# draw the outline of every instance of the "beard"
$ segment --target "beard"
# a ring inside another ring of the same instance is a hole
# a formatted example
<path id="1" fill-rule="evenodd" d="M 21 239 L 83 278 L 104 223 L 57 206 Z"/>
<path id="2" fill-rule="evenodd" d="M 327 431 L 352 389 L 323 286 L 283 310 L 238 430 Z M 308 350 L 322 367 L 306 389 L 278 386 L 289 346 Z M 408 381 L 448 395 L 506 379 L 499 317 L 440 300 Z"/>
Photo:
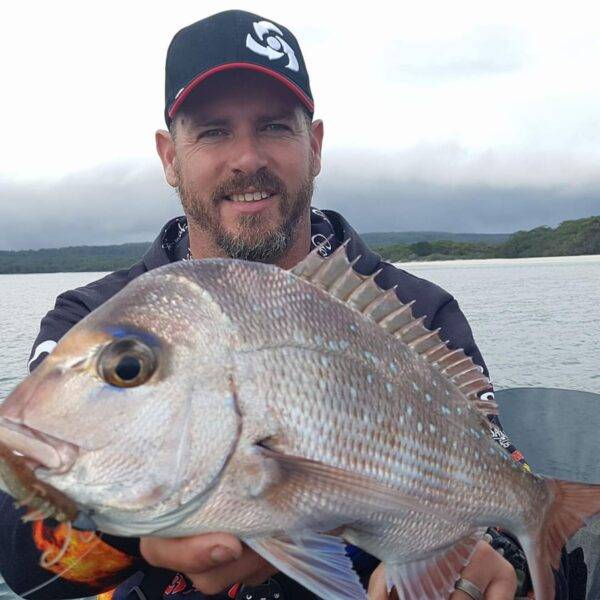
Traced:
<path id="1" fill-rule="evenodd" d="M 251 175 L 234 176 L 217 186 L 207 201 L 203 200 L 197 190 L 192 189 L 180 178 L 181 184 L 177 189 L 186 217 L 198 230 L 208 234 L 216 245 L 229 258 L 271 263 L 276 261 L 282 257 L 295 240 L 299 223 L 303 216 L 307 214 L 313 194 L 314 181 L 309 172 L 297 191 L 291 195 L 281 179 L 264 168 Z M 233 233 L 226 230 L 222 222 L 219 207 L 220 203 L 232 201 L 223 198 L 253 186 L 257 190 L 265 189 L 279 195 L 280 222 L 274 225 L 267 223 L 261 214 L 238 215 L 237 223 L 237 231 Z"/>

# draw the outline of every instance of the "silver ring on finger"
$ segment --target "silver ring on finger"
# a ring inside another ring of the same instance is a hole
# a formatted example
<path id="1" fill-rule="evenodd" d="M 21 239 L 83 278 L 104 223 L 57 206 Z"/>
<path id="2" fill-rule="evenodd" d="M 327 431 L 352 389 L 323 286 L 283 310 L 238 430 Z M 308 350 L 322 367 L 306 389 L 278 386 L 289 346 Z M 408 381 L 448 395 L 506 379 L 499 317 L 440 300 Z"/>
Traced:
<path id="1" fill-rule="evenodd" d="M 470 581 L 463 578 L 459 578 L 455 584 L 455 589 L 463 592 L 469 596 L 473 600 L 484 600 L 484 596 L 481 590 L 474 584 Z"/>

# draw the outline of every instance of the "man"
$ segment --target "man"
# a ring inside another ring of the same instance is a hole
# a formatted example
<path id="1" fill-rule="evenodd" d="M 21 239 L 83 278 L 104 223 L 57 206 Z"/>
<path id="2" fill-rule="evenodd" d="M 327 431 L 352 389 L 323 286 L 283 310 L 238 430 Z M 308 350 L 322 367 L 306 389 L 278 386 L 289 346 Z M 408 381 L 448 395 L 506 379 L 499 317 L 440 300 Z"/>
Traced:
<path id="1" fill-rule="evenodd" d="M 366 275 L 382 268 L 378 283 L 386 289 L 396 284 L 401 301 L 415 300 L 415 314 L 428 315 L 424 323 L 431 328 L 442 327 L 442 334 L 454 347 L 461 347 L 486 369 L 468 325 L 455 300 L 440 288 L 393 267 L 368 250 L 354 229 L 337 213 L 310 209 L 314 180 L 321 168 L 323 122 L 312 120 L 314 106 L 306 67 L 296 39 L 285 27 L 243 11 L 227 11 L 197 22 L 177 33 L 168 50 L 166 70 L 166 130 L 156 132 L 156 144 L 168 183 L 178 190 L 186 216 L 169 221 L 143 259 L 132 267 L 58 297 L 55 308 L 45 316 L 31 355 L 30 368 L 34 370 L 68 329 L 138 275 L 170 261 L 221 256 L 274 263 L 286 269 L 296 264 L 316 245 L 326 255 L 347 240 L 350 258 L 361 256 L 354 268 Z M 78 541 L 79 555 L 56 559 L 50 570 L 58 576 L 28 597 L 39 598 L 81 596 L 104 591 L 131 578 L 116 592 L 123 597 L 132 591 L 147 598 L 180 595 L 193 599 L 223 592 L 222 598 L 308 598 L 312 596 L 231 535 L 216 533 L 181 539 L 144 538 L 138 542 L 106 536 L 94 546 Z M 11 587 L 21 593 L 49 580 L 49 571 L 35 567 L 42 540 L 55 551 L 60 530 L 52 523 L 19 524 L 18 514 L 4 497 L 0 570 Z M 480 542 L 469 564 L 464 568 L 454 600 L 505 600 L 513 598 L 516 584 L 515 568 L 485 542 Z M 351 557 L 372 598 L 388 598 L 383 570 L 373 558 L 349 546 Z M 499 429 L 497 436 L 508 447 Z"/>

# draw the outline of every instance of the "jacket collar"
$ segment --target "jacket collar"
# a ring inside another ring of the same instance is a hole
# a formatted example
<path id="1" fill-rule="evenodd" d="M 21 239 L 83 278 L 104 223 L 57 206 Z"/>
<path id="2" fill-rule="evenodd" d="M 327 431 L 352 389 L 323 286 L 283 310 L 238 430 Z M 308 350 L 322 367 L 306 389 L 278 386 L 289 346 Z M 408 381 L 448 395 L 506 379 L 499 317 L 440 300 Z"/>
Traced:
<path id="1" fill-rule="evenodd" d="M 344 242 L 348 241 L 348 255 L 351 260 L 360 257 L 354 268 L 360 273 L 366 275 L 374 272 L 381 260 L 380 256 L 371 251 L 353 227 L 337 212 L 330 210 L 321 210 L 311 207 L 311 247 L 322 245 L 324 255 L 328 255 Z M 148 271 L 171 262 L 182 259 L 187 255 L 189 241 L 187 227 L 187 222 L 185 216 L 179 216 L 172 219 L 165 224 L 157 237 L 143 256 L 143 263 Z"/>

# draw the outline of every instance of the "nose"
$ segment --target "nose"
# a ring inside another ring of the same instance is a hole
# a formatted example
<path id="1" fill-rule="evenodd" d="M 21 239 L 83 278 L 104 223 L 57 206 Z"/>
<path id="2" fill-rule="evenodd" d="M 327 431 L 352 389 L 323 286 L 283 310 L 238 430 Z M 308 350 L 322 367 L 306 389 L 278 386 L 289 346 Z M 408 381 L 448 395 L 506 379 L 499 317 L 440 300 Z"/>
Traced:
<path id="1" fill-rule="evenodd" d="M 267 166 L 267 159 L 265 151 L 261 146 L 260 142 L 253 134 L 246 134 L 238 136 L 232 149 L 232 155 L 230 161 L 231 168 L 234 173 L 252 174 Z"/>

